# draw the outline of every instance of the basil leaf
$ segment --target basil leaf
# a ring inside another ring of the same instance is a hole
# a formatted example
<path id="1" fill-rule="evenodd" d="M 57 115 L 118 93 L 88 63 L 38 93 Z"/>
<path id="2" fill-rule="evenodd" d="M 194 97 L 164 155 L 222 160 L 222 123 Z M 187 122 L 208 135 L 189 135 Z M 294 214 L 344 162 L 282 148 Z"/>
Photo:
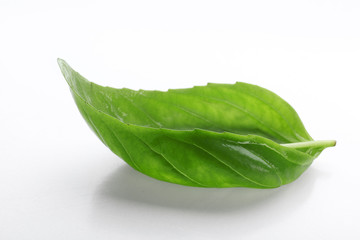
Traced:
<path id="1" fill-rule="evenodd" d="M 151 177 L 168 182 L 197 187 L 233 187 L 274 188 L 294 181 L 307 169 L 323 149 L 335 145 L 335 141 L 314 141 L 307 132 L 294 109 L 277 95 L 263 88 L 253 85 L 239 82 L 235 84 L 211 84 L 185 89 L 168 90 L 167 92 L 123 89 L 103 87 L 88 81 L 68 65 L 64 60 L 58 59 L 59 66 L 70 87 L 71 92 L 82 115 L 90 127 L 105 145 L 135 169 Z"/>

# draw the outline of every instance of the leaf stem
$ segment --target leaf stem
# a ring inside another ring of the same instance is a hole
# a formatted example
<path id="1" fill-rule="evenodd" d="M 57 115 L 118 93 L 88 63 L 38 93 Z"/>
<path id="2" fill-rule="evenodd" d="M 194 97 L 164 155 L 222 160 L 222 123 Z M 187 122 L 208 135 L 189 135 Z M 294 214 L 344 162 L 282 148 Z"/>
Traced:
<path id="1" fill-rule="evenodd" d="M 316 147 L 324 147 L 324 148 L 328 147 L 332 147 L 336 145 L 336 141 L 334 140 L 319 140 L 317 141 L 298 142 L 296 143 L 280 144 L 283 146 L 291 148 L 299 148 Z"/>

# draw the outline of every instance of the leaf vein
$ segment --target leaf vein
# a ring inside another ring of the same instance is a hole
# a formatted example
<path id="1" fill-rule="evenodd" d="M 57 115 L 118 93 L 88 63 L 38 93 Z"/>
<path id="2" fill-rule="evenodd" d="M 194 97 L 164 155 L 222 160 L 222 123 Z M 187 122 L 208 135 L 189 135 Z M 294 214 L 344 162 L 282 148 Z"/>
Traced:
<path id="1" fill-rule="evenodd" d="M 155 153 L 157 154 L 165 160 L 168 164 L 172 166 L 172 168 L 176 170 L 180 175 L 184 175 L 183 176 L 196 184 L 201 185 L 199 186 L 207 187 L 206 185 L 202 184 L 191 178 L 186 174 L 181 171 L 168 159 L 162 154 L 159 152 L 155 150 L 148 144 L 143 140 L 135 134 L 133 132 L 129 131 L 134 136 L 142 142 L 150 149 Z"/>
<path id="2" fill-rule="evenodd" d="M 104 125 L 109 132 L 114 136 L 113 139 L 115 138 L 117 142 L 121 145 L 124 150 L 129 157 L 130 161 L 132 162 L 136 169 L 140 171 L 141 169 L 138 164 L 137 164 L 129 153 L 127 149 L 125 147 L 121 142 L 121 141 L 117 136 L 115 132 L 114 134 L 114 131 L 108 127 L 104 121 L 100 118 L 99 118 L 104 124 Z"/>
<path id="3" fill-rule="evenodd" d="M 180 141 L 188 144 L 193 145 L 199 149 L 206 153 L 214 158 L 223 165 L 227 167 L 233 171 L 238 175 L 243 178 L 251 182 L 261 186 L 268 187 L 273 187 L 271 186 L 262 184 L 255 181 L 245 176 L 229 165 L 222 161 L 222 160 L 205 149 L 194 143 L 190 143 L 184 140 L 178 139 L 176 139 L 172 137 L 169 137 L 176 141 Z"/>
<path id="4" fill-rule="evenodd" d="M 156 121 L 150 116 L 148 112 L 147 112 L 142 108 L 137 105 L 129 99 L 122 94 L 119 94 L 119 96 L 123 97 L 125 99 L 136 108 L 138 109 L 145 114 L 146 117 L 150 120 L 156 125 L 159 127 L 161 127 L 161 124 Z"/>
<path id="5" fill-rule="evenodd" d="M 255 120 L 261 125 L 266 128 L 270 130 L 275 134 L 279 136 L 287 141 L 291 142 L 278 131 L 268 126 L 263 122 L 255 116 L 245 109 L 244 109 L 240 106 L 236 104 L 234 104 L 226 100 L 223 100 L 218 98 L 202 95 L 201 98 L 202 97 L 215 100 L 216 101 L 224 103 L 228 105 L 241 111 L 249 116 Z M 181 92 L 176 92 L 176 94 L 180 94 L 192 96 L 196 97 L 200 97 L 199 96 L 193 94 Z"/>
<path id="6" fill-rule="evenodd" d="M 191 110 L 185 107 L 177 105 L 178 104 L 170 103 L 171 102 L 166 103 L 159 100 L 153 97 L 148 96 L 144 96 L 144 97 L 155 100 L 156 101 L 162 104 L 165 104 L 174 106 L 184 112 L 190 115 L 198 118 L 202 120 L 212 124 L 216 126 L 217 124 L 210 120 L 205 118 L 205 117 L 200 115 L 200 114 L 192 112 Z M 220 128 L 221 130 L 231 132 L 231 130 L 227 130 L 227 129 Z"/>

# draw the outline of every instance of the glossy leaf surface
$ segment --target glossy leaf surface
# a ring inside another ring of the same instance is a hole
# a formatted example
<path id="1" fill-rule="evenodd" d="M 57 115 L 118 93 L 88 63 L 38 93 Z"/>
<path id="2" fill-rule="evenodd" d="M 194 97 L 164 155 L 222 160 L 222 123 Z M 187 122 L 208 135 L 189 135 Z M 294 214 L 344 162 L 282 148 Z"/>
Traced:
<path id="1" fill-rule="evenodd" d="M 122 89 L 103 87 L 88 81 L 74 70 L 64 61 L 59 58 L 58 62 L 62 72 L 70 87 L 71 92 L 82 115 L 90 127 L 105 145 L 135 169 L 147 175 L 160 180 L 184 185 L 202 187 L 235 187 L 274 188 L 294 181 L 307 169 L 324 148 L 336 145 L 334 141 L 314 141 L 307 132 L 294 109 L 277 95 L 263 88 L 246 83 L 226 84 L 212 84 L 185 89 L 163 91 L 153 91 Z"/>

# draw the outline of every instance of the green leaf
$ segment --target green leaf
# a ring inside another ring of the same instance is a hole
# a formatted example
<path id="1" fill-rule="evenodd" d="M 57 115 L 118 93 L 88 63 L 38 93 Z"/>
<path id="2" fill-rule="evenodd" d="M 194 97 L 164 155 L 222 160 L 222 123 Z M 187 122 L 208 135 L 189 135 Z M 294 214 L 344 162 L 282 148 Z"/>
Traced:
<path id="1" fill-rule="evenodd" d="M 90 127 L 103 143 L 117 155 L 123 159 L 133 168 L 151 177 L 168 182 L 197 187 L 233 187 L 274 188 L 294 181 L 307 169 L 323 149 L 335 145 L 335 141 L 314 141 L 307 132 L 294 109 L 277 95 L 263 88 L 253 85 L 239 82 L 235 84 L 216 84 L 210 83 L 206 86 L 198 86 L 188 89 L 171 89 L 166 92 L 156 91 L 121 89 L 100 86 L 87 80 L 69 66 L 65 61 L 58 59 L 59 66 L 70 87 L 71 92 L 82 115 Z"/>

